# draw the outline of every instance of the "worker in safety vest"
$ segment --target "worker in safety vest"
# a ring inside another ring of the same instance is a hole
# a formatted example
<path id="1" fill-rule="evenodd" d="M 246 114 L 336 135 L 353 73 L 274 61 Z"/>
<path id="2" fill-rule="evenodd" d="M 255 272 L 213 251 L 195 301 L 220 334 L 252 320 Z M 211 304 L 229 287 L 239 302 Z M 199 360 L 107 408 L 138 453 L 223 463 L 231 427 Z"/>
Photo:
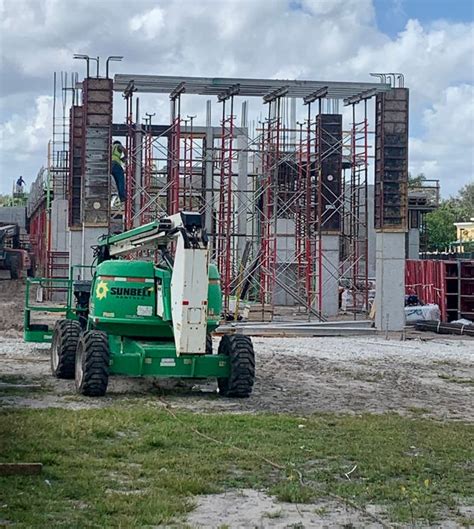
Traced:
<path id="1" fill-rule="evenodd" d="M 116 184 L 117 189 L 120 201 L 125 202 L 126 195 L 125 182 L 125 176 L 124 172 L 123 165 L 126 159 L 126 150 L 123 146 L 119 140 L 113 142 L 112 149 L 112 157 L 111 172 Z"/>

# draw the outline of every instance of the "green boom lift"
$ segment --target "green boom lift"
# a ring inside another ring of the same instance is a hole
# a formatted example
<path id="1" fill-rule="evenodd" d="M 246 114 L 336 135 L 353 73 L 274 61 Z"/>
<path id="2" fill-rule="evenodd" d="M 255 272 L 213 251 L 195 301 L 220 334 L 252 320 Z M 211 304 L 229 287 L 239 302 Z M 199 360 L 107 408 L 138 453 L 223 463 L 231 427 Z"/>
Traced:
<path id="1" fill-rule="evenodd" d="M 221 314 L 221 294 L 219 273 L 215 265 L 210 263 L 206 232 L 203 228 L 201 215 L 193 212 L 180 212 L 120 234 L 102 238 L 97 246 L 98 262 L 91 281 L 70 281 L 68 299 L 74 296 L 77 301 L 75 308 L 66 312 L 66 318 L 57 321 L 52 335 L 51 362 L 53 374 L 59 378 L 74 378 L 78 393 L 89 396 L 104 396 L 110 375 L 192 378 L 217 378 L 220 395 L 231 397 L 249 397 L 253 387 L 255 374 L 254 350 L 250 338 L 241 334 L 223 335 L 217 353 L 213 354 L 211 334 L 219 325 Z M 162 259 L 158 265 L 148 261 L 119 259 L 131 251 L 151 249 L 158 249 Z"/>

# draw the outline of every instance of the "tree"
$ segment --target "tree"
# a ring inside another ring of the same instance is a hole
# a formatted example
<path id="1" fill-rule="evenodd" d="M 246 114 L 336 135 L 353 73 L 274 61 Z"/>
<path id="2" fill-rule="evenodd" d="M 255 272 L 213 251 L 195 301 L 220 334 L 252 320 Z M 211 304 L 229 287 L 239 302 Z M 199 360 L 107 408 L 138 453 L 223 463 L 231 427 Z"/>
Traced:
<path id="1" fill-rule="evenodd" d="M 440 207 L 426 215 L 426 227 L 428 242 L 427 247 L 428 251 L 444 251 L 448 249 L 451 243 L 456 240 L 456 228 L 453 223 L 458 221 L 458 209 L 452 200 L 446 200 L 441 202 Z"/>
<path id="2" fill-rule="evenodd" d="M 444 251 L 457 239 L 457 232 L 454 223 L 468 221 L 474 216 L 474 183 L 470 183 L 461 188 L 456 197 L 451 197 L 440 202 L 440 208 L 426 215 L 426 227 L 428 239 L 428 251 Z"/>
<path id="3" fill-rule="evenodd" d="M 462 187 L 458 193 L 457 199 L 459 203 L 460 213 L 461 217 L 460 221 L 468 221 L 474 217 L 474 183 L 469 183 Z"/>
<path id="4" fill-rule="evenodd" d="M 416 188 L 421 186 L 426 180 L 427 179 L 424 173 L 420 173 L 416 176 L 412 177 L 411 173 L 408 173 L 408 188 Z"/>

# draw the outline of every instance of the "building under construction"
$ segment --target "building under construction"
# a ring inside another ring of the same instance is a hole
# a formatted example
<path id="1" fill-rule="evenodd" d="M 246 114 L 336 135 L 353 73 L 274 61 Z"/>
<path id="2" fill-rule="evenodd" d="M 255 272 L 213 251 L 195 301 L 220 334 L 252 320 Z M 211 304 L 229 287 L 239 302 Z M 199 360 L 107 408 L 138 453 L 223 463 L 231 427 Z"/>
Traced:
<path id="1" fill-rule="evenodd" d="M 250 308 L 254 319 L 269 320 L 289 306 L 303 317 L 325 320 L 339 314 L 342 291 L 351 298 L 347 309 L 355 315 L 369 312 L 374 289 L 377 328 L 399 330 L 404 326 L 404 273 L 408 224 L 408 93 L 401 74 L 376 74 L 376 82 L 341 82 L 117 74 L 111 79 L 108 59 L 105 76 L 91 75 L 88 57 L 82 56 L 87 62 L 87 75 L 81 82 L 76 74 L 55 76 L 53 135 L 48 151 L 48 163 L 33 186 L 28 205 L 30 235 L 40 273 L 48 277 L 67 277 L 73 264 L 83 266 L 74 272 L 85 277 L 94 261 L 94 246 L 99 236 L 133 227 L 178 210 L 199 211 L 204 216 L 213 255 L 221 274 L 225 316 L 232 319 Z M 112 142 L 118 138 L 129 152 L 125 166 L 127 197 L 123 207 L 117 207 L 112 199 L 116 192 L 110 172 Z M 155 116 L 155 108 L 145 106 L 148 93 L 170 98 L 170 116 Z M 187 97 L 203 109 L 195 117 L 184 111 Z M 151 251 L 144 257 L 157 258 Z"/>

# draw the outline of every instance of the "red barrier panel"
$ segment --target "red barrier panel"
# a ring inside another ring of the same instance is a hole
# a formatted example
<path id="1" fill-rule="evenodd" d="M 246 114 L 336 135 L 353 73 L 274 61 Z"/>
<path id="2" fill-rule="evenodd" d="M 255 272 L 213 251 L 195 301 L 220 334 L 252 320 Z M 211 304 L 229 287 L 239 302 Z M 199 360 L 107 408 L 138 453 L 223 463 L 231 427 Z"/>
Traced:
<path id="1" fill-rule="evenodd" d="M 448 320 L 448 305 L 456 305 L 448 303 L 447 296 L 456 296 L 458 293 L 449 288 L 448 281 L 457 279 L 457 275 L 454 277 L 451 269 L 454 264 L 457 268 L 457 262 L 434 260 L 406 260 L 405 283 L 405 293 L 408 295 L 416 294 L 421 302 L 425 304 L 432 303 L 439 305 L 441 316 L 443 322 Z M 449 319 L 455 319 L 454 313 L 453 317 Z"/>

